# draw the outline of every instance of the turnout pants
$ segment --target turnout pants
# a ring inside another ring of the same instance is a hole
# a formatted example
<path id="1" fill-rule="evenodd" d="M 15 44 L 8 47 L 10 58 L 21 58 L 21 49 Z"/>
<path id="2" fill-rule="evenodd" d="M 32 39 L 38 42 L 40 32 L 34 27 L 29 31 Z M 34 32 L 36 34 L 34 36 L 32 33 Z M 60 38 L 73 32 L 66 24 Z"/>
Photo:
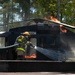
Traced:
<path id="1" fill-rule="evenodd" d="M 25 56 L 25 52 L 20 50 L 18 50 L 17 53 L 17 58 L 18 60 L 22 60 L 26 58 L 23 57 Z"/>

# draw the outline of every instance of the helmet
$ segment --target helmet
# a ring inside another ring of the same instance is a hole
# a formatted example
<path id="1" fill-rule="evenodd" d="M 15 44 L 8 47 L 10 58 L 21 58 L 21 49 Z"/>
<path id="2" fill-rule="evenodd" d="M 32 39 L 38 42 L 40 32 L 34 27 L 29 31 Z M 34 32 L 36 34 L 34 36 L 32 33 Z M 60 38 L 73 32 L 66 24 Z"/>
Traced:
<path id="1" fill-rule="evenodd" d="M 25 35 L 30 36 L 30 33 L 26 31 L 27 32 L 22 33 Z"/>

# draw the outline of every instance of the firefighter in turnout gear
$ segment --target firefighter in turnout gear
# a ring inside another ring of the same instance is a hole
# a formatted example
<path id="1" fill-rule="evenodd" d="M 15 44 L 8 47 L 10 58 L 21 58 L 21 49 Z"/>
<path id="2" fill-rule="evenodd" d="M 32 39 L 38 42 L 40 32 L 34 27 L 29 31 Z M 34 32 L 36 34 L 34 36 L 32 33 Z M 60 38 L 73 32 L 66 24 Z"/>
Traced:
<path id="1" fill-rule="evenodd" d="M 30 35 L 30 33 L 28 32 L 24 32 L 22 35 L 18 36 L 15 43 L 18 43 L 18 45 L 16 49 L 17 57 L 17 59 L 25 59 L 24 56 L 25 58 L 26 50 L 25 48 L 27 43 L 28 38 Z"/>
<path id="2" fill-rule="evenodd" d="M 17 38 L 16 43 L 18 43 L 18 45 L 16 49 L 17 57 L 17 59 L 25 59 L 25 55 L 28 55 L 26 54 L 30 52 L 26 51 L 29 49 L 28 46 L 31 45 L 33 46 L 31 42 L 29 41 L 30 33 L 26 31 L 27 32 L 25 32 Z M 28 48 L 28 49 L 27 50 L 27 48 Z"/>

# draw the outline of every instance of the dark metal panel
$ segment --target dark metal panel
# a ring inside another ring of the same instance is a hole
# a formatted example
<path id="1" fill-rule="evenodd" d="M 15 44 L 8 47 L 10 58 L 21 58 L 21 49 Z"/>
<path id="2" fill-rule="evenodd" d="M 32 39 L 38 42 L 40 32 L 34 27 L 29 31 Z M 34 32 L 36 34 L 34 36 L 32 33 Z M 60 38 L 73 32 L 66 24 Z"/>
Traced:
<path id="1" fill-rule="evenodd" d="M 43 61 L 34 61 L 28 60 L 30 61 L 24 60 L 26 61 L 19 60 L 13 61 L 9 61 L 5 60 L 7 61 L 0 61 L 0 72 L 75 72 L 75 62 L 57 62 Z"/>

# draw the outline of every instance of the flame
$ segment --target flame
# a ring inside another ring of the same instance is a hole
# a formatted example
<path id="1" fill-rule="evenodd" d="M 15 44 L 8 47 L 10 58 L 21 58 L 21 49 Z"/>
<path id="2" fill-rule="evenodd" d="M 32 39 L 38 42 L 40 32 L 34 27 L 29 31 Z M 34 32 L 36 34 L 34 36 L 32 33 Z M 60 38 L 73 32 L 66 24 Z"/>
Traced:
<path id="1" fill-rule="evenodd" d="M 51 17 L 49 18 L 55 22 L 60 23 L 60 21 L 54 17 L 53 16 L 49 16 Z"/>
<path id="2" fill-rule="evenodd" d="M 50 16 L 50 19 L 55 22 L 60 23 L 60 21 L 54 17 L 52 16 Z M 68 31 L 66 29 L 62 29 L 63 27 L 63 25 L 60 25 L 60 28 L 61 32 L 66 33 Z"/>
<path id="3" fill-rule="evenodd" d="M 26 54 L 25 58 L 36 58 L 36 54 L 33 54 L 29 56 L 27 55 Z"/>

